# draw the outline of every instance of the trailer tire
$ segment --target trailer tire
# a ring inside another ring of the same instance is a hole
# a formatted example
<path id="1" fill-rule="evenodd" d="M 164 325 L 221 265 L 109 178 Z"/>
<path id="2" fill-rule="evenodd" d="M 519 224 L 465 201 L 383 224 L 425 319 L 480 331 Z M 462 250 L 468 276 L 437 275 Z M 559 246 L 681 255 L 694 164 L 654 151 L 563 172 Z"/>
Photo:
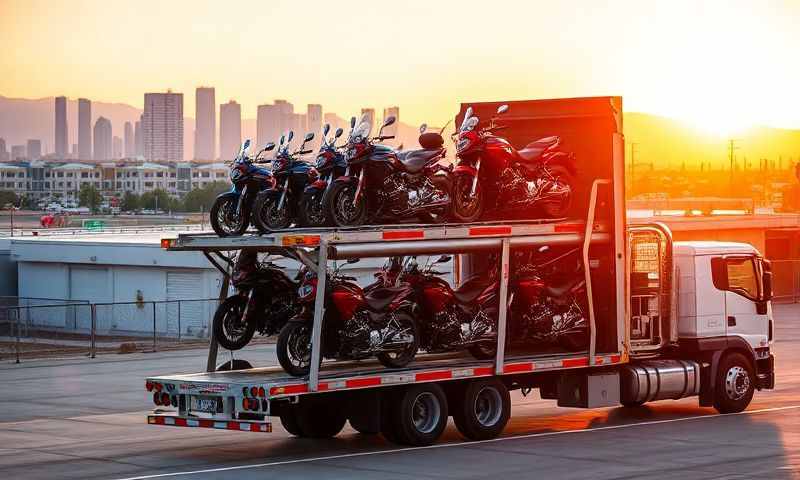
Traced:
<path id="1" fill-rule="evenodd" d="M 297 423 L 299 430 L 303 436 L 311 438 L 330 438 L 336 436 L 343 428 L 347 420 L 346 415 L 339 402 L 329 402 L 319 399 L 319 401 L 313 401 L 304 405 L 301 403 L 296 415 Z"/>
<path id="2" fill-rule="evenodd" d="M 718 367 L 715 380 L 714 407 L 719 413 L 737 413 L 743 411 L 751 402 L 755 387 L 755 379 L 751 362 L 742 354 L 738 352 L 731 352 L 723 357 Z"/>
<path id="3" fill-rule="evenodd" d="M 286 408 L 282 408 L 279 416 L 281 424 L 285 430 L 293 436 L 302 437 L 304 436 L 300 427 L 297 417 L 297 409 L 293 406 L 287 406 Z"/>
<path id="4" fill-rule="evenodd" d="M 349 420 L 350 426 L 360 434 L 365 435 L 374 435 L 380 433 L 380 429 L 376 430 L 373 426 L 368 418 L 360 417 L 351 417 Z"/>
<path id="5" fill-rule="evenodd" d="M 484 440 L 497 437 L 504 429 L 510 417 L 511 404 L 509 391 L 503 382 L 497 379 L 486 379 L 469 382 L 460 398 L 459 402 L 453 406 L 453 416 L 454 422 L 460 433 L 468 440 Z"/>
<path id="6" fill-rule="evenodd" d="M 434 383 L 410 386 L 396 397 L 393 414 L 390 419 L 394 424 L 394 431 L 397 443 L 413 446 L 424 446 L 433 444 L 442 434 L 446 426 L 448 418 L 448 409 L 446 395 L 440 386 Z"/>

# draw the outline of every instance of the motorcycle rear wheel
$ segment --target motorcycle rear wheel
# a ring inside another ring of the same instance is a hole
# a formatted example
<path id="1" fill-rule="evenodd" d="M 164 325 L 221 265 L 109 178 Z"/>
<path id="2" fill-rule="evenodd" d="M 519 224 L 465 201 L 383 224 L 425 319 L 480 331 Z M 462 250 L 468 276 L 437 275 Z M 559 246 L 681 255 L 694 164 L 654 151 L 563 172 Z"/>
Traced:
<path id="1" fill-rule="evenodd" d="M 365 192 L 362 191 L 359 198 L 358 204 L 354 203 L 355 194 L 357 186 L 353 183 L 337 182 L 330 189 L 327 200 L 328 218 L 330 218 L 337 227 L 353 227 L 363 225 L 367 219 L 367 207 L 366 203 Z"/>
<path id="2" fill-rule="evenodd" d="M 290 227 L 292 222 L 292 217 L 287 200 L 284 201 L 284 206 L 279 211 L 278 207 L 279 199 L 274 196 L 259 195 L 254 203 L 253 218 L 253 222 L 260 233 L 270 233 L 273 231 L 286 229 Z"/>
<path id="3" fill-rule="evenodd" d="M 239 350 L 246 346 L 253 337 L 256 327 L 254 322 L 244 322 L 242 317 L 247 305 L 248 299 L 241 295 L 234 295 L 224 300 L 216 310 L 213 321 L 213 333 L 219 345 L 228 350 L 234 351 Z"/>
<path id="4" fill-rule="evenodd" d="M 249 212 L 246 206 L 243 206 L 242 210 L 238 216 L 234 213 L 237 206 L 238 200 L 230 197 L 224 197 L 216 199 L 209 212 L 211 225 L 213 230 L 219 237 L 240 236 L 245 233 L 249 225 Z"/>
<path id="5" fill-rule="evenodd" d="M 402 350 L 395 352 L 383 352 L 376 355 L 380 363 L 388 368 L 402 368 L 409 364 L 415 357 L 419 346 L 420 337 L 418 327 L 413 317 L 405 312 L 398 312 L 393 314 L 398 325 L 407 331 L 412 337 L 412 341 Z"/>
<path id="6" fill-rule="evenodd" d="M 312 195 L 308 194 L 304 195 L 299 208 L 298 214 L 299 224 L 303 226 L 312 227 L 321 227 L 328 226 L 330 222 L 326 210 L 324 192 L 318 192 Z"/>
<path id="7" fill-rule="evenodd" d="M 477 183 L 474 197 L 471 192 L 473 179 L 472 175 L 460 174 L 455 176 L 452 183 L 451 198 L 451 215 L 454 221 L 461 223 L 471 223 L 479 220 L 483 214 L 485 205 L 483 189 L 481 188 L 480 181 Z"/>
<path id="8" fill-rule="evenodd" d="M 561 165 L 547 166 L 547 169 L 557 184 L 556 188 L 561 187 L 565 188 L 569 191 L 564 198 L 555 200 L 543 200 L 540 208 L 545 217 L 550 218 L 562 218 L 567 215 L 571 206 L 573 194 L 572 193 L 574 182 L 571 172 L 565 167 Z"/>

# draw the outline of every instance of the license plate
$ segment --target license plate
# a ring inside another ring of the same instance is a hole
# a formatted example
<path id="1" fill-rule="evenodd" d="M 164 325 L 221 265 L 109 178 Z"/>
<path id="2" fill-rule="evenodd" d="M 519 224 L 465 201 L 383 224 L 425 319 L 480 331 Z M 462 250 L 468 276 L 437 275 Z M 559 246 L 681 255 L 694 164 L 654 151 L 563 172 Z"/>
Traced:
<path id="1" fill-rule="evenodd" d="M 212 397 L 191 397 L 191 410 L 209 413 L 215 413 L 218 411 L 219 399 Z"/>

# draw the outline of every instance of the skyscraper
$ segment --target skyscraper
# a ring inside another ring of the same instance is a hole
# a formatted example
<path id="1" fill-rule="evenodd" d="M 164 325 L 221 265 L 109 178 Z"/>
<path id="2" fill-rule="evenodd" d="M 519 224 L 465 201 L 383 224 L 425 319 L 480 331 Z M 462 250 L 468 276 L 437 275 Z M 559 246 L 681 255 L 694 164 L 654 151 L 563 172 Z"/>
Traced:
<path id="1" fill-rule="evenodd" d="M 374 125 L 375 119 L 375 109 L 373 108 L 363 108 L 361 109 L 361 113 L 362 119 L 366 114 L 367 118 L 367 121 L 373 124 L 373 128 L 376 126 Z M 360 118 L 359 121 L 360 123 Z"/>
<path id="2" fill-rule="evenodd" d="M 142 129 L 142 121 L 143 115 L 140 115 L 140 120 L 135 122 L 135 131 L 134 135 L 135 139 L 135 156 L 139 157 L 144 155 L 144 141 Z"/>
<path id="3" fill-rule="evenodd" d="M 104 117 L 100 116 L 95 123 L 93 131 L 93 158 L 97 161 L 106 161 L 112 159 L 112 126 L 110 121 Z"/>
<path id="4" fill-rule="evenodd" d="M 1 138 L 0 139 L 0 162 L 7 161 L 9 160 L 9 154 L 6 148 L 6 144 L 5 139 Z"/>
<path id="5" fill-rule="evenodd" d="M 270 141 L 277 143 L 282 131 L 280 108 L 276 105 L 264 104 L 266 105 L 259 105 L 257 111 L 257 138 L 256 143 L 259 148 L 263 148 Z"/>
<path id="6" fill-rule="evenodd" d="M 135 144 L 134 129 L 131 122 L 125 122 L 124 127 L 124 157 L 128 158 L 132 158 L 136 156 L 135 148 Z"/>
<path id="7" fill-rule="evenodd" d="M 315 134 L 315 138 L 311 144 L 311 149 L 316 150 L 321 145 L 322 137 L 322 122 L 323 120 L 322 105 L 316 104 L 308 104 L 306 118 L 307 126 L 307 131 Z"/>
<path id="8" fill-rule="evenodd" d="M 183 161 L 183 94 L 169 91 L 166 93 L 145 93 L 144 106 L 144 111 L 142 119 L 142 125 L 144 140 L 144 157 L 149 161 L 161 160 L 170 161 Z"/>
<path id="9" fill-rule="evenodd" d="M 220 159 L 231 159 L 237 154 L 242 141 L 241 124 L 241 106 L 232 99 L 228 103 L 220 105 Z M 263 148 L 263 144 L 258 144 L 258 148 Z"/>
<path id="10" fill-rule="evenodd" d="M 285 100 L 276 99 L 274 103 L 278 110 L 279 122 L 278 131 L 282 134 L 286 133 L 293 128 L 293 117 L 294 109 L 293 104 Z"/>
<path id="11" fill-rule="evenodd" d="M 27 158 L 31 161 L 38 160 L 42 157 L 41 141 L 37 139 L 28 139 L 27 142 Z"/>
<path id="12" fill-rule="evenodd" d="M 216 116 L 215 89 L 212 87 L 198 87 L 196 90 L 196 116 L 194 144 L 194 158 L 197 160 L 211 160 L 215 158 L 216 142 Z"/>
<path id="13" fill-rule="evenodd" d="M 113 136 L 112 143 L 112 152 L 111 159 L 116 160 L 122 158 L 123 150 L 123 140 L 117 136 Z"/>
<path id="14" fill-rule="evenodd" d="M 11 145 L 11 161 L 22 161 L 27 158 L 26 149 L 26 145 Z"/>
<path id="15" fill-rule="evenodd" d="M 78 155 L 80 159 L 88 160 L 92 158 L 92 136 L 91 113 L 91 101 L 87 99 L 81 98 L 78 101 Z"/>
<path id="16" fill-rule="evenodd" d="M 69 153 L 68 146 L 68 131 L 67 116 L 66 112 L 67 108 L 67 99 L 63 96 L 55 97 L 55 153 L 57 158 L 62 159 L 67 158 Z"/>
<path id="17" fill-rule="evenodd" d="M 399 121 L 400 123 L 399 107 L 395 106 L 392 107 L 384 108 L 383 113 L 383 122 L 390 116 L 394 116 L 396 121 L 393 125 L 389 126 L 383 130 L 383 135 L 392 136 L 397 136 L 399 131 Z M 397 144 L 401 143 L 401 139 L 397 138 L 394 140 L 392 140 L 388 143 L 397 145 Z M 376 125 L 376 129 L 380 127 L 379 125 Z"/>

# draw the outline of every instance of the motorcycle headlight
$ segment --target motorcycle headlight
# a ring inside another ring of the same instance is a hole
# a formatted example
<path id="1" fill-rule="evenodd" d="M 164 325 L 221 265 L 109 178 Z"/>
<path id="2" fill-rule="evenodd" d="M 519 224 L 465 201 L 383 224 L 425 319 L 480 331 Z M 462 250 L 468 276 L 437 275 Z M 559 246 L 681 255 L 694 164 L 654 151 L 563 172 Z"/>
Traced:
<path id="1" fill-rule="evenodd" d="M 237 168 L 235 168 L 230 170 L 229 174 L 230 178 L 232 181 L 236 181 L 240 176 L 241 178 L 241 171 Z"/>
<path id="2" fill-rule="evenodd" d="M 459 138 L 457 145 L 457 152 L 461 152 L 465 150 L 470 147 L 470 142 L 469 138 L 464 137 L 460 139 Z"/>

